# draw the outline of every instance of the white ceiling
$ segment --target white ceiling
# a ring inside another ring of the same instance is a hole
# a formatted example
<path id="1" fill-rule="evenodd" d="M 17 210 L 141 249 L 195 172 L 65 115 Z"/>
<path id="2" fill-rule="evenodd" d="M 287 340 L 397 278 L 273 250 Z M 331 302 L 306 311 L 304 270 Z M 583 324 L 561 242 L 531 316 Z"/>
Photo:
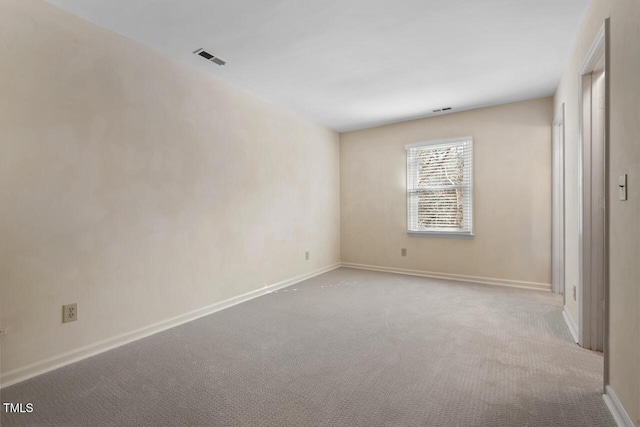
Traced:
<path id="1" fill-rule="evenodd" d="M 548 96 L 554 93 L 589 0 L 48 0 L 54 4 L 90 21 L 128 37 L 202 70 L 213 76 L 341 132 L 433 115 L 432 110 L 452 106 L 454 111 Z M 198 48 L 204 48 L 228 63 L 221 67 L 191 53 Z"/>

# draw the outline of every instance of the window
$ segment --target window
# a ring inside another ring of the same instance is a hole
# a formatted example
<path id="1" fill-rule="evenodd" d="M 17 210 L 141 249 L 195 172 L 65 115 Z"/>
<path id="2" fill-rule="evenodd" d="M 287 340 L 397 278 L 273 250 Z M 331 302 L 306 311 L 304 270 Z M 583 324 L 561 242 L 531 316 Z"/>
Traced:
<path id="1" fill-rule="evenodd" d="M 408 233 L 442 236 L 473 236 L 472 206 L 473 202 L 472 185 L 472 137 L 465 137 L 414 144 L 406 146 L 407 158 L 407 193 Z"/>

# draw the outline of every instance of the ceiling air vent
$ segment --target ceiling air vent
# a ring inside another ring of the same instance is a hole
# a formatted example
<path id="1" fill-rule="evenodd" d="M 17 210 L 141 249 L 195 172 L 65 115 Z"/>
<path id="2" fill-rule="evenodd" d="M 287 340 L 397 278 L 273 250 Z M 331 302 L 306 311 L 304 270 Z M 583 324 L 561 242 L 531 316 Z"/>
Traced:
<path id="1" fill-rule="evenodd" d="M 224 66 L 227 62 L 213 55 L 201 48 L 193 52 L 193 53 L 198 55 L 208 60 L 217 64 L 217 65 Z"/>

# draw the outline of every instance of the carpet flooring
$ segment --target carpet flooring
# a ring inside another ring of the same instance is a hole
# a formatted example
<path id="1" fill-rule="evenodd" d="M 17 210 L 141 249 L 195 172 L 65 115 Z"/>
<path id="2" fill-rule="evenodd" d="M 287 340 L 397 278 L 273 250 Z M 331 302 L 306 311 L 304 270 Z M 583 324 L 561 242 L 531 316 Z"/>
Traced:
<path id="1" fill-rule="evenodd" d="M 601 396 L 603 355 L 582 349 L 573 343 L 561 314 L 562 298 L 551 293 L 342 268 L 1 390 L 2 402 L 32 402 L 34 410 L 31 414 L 1 414 L 2 426 L 480 426 L 615 426 Z"/>

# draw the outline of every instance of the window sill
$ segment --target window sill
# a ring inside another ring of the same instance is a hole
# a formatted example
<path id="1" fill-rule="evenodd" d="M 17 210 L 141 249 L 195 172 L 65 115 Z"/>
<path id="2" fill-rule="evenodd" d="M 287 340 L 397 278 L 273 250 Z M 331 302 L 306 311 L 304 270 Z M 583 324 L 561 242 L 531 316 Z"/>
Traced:
<path id="1" fill-rule="evenodd" d="M 427 237 L 443 238 L 464 239 L 473 239 L 475 235 L 467 233 L 445 232 L 418 231 L 409 231 L 406 233 L 410 236 Z"/>

